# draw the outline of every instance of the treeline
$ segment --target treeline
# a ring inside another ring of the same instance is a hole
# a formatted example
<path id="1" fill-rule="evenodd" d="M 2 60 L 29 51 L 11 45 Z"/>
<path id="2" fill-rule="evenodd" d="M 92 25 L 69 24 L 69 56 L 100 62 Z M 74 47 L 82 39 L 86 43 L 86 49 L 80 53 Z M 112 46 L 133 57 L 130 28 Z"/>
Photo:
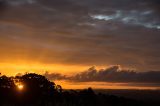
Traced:
<path id="1" fill-rule="evenodd" d="M 59 85 L 54 84 L 56 83 L 50 81 L 44 77 L 44 76 L 33 73 L 29 73 L 21 76 L 9 77 L 2 75 L 0 75 L 0 106 L 142 106 L 142 105 L 146 106 L 151 104 L 146 104 L 140 101 L 135 100 L 121 97 L 119 97 L 112 95 L 106 95 L 101 93 L 97 94 L 96 95 L 92 89 L 92 88 L 85 89 L 80 91 L 70 90 L 67 91 L 62 89 L 63 88 Z M 19 85 L 23 86 L 23 88 L 19 88 Z"/>

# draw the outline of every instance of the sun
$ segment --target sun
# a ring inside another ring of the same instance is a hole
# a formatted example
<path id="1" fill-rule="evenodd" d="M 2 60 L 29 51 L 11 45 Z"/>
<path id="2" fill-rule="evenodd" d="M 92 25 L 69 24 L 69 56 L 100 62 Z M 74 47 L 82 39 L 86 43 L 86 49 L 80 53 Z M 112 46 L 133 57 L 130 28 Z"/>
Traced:
<path id="1" fill-rule="evenodd" d="M 17 86 L 19 90 L 23 90 L 24 86 L 21 84 L 19 85 L 17 85 Z"/>

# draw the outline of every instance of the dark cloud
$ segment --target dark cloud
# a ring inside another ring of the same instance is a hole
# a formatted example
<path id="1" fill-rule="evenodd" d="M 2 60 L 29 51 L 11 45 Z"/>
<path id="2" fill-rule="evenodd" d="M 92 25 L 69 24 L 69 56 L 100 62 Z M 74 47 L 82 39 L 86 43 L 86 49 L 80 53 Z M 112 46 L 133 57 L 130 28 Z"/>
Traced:
<path id="1" fill-rule="evenodd" d="M 159 2 L 158 0 L 123 0 L 119 1 L 115 0 L 4 0 L 1 7 L 8 7 L 3 9 L 5 11 L 0 17 L 0 31 L 1 61 L 5 60 L 7 58 L 11 58 L 8 60 L 15 60 L 18 58 L 26 60 L 31 60 L 50 64 L 55 63 L 60 64 L 93 65 L 121 65 L 126 68 L 132 68 L 144 71 L 149 69 L 156 70 L 160 69 L 159 63 L 160 65 L 160 42 L 159 44 L 160 38 L 160 27 Z"/>
<path id="2" fill-rule="evenodd" d="M 53 73 L 45 72 L 44 75 L 45 76 L 49 79 L 52 80 L 60 80 L 67 79 L 67 76 L 57 73 Z"/>
<path id="3" fill-rule="evenodd" d="M 7 8 L 6 7 L 6 3 L 2 0 L 0 0 L 0 15 L 4 15 L 1 13 L 4 13 Z"/>
<path id="4" fill-rule="evenodd" d="M 88 70 L 89 71 L 83 72 L 74 76 L 73 79 L 77 80 L 78 81 L 98 81 L 115 82 L 130 82 L 147 83 L 160 83 L 160 72 L 156 71 L 141 72 L 139 73 L 136 72 L 131 70 L 132 71 L 128 70 L 120 70 L 118 66 L 114 66 L 106 69 L 97 70 L 93 67 Z"/>
<path id="5" fill-rule="evenodd" d="M 160 72 L 158 71 L 152 71 L 142 72 L 138 72 L 131 70 L 123 70 L 118 67 L 120 66 L 113 66 L 111 67 L 106 69 L 102 69 L 98 70 L 94 67 L 89 68 L 88 70 L 74 75 L 69 77 L 60 75 L 61 74 L 52 74 L 47 73 L 43 74 L 48 78 L 52 80 L 58 79 L 61 80 L 67 80 L 81 82 L 93 82 L 91 81 L 100 82 L 106 82 L 123 83 L 144 83 L 144 84 L 146 83 L 158 85 L 160 84 Z"/>

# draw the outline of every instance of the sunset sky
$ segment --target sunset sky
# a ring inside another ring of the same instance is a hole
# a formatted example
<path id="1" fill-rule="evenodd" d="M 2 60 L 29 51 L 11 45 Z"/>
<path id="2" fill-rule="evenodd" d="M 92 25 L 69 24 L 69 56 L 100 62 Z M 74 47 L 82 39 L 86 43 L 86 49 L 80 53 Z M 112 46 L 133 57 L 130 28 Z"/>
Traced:
<path id="1" fill-rule="evenodd" d="M 59 73 L 58 79 L 59 77 L 64 80 L 68 79 L 83 82 L 91 81 L 100 82 L 124 82 L 125 79 L 121 78 L 122 76 L 115 80 L 112 76 L 110 80 L 100 80 L 92 76 L 90 80 L 76 78 L 78 74 L 82 77 L 90 74 L 84 74 L 82 73 L 92 72 L 98 76 L 101 76 L 99 71 L 111 71 L 113 75 L 119 75 L 119 71 L 126 71 L 127 74 L 123 74 L 128 78 L 129 74 L 133 75 L 130 70 L 135 72 L 140 78 L 141 75 L 148 80 L 146 81 L 136 80 L 128 80 L 124 83 L 132 82 L 155 83 L 150 85 L 160 86 L 160 10 L 160 0 L 0 0 L 0 70 L 1 74 L 14 75 L 18 73 L 33 72 L 44 74 L 48 71 L 47 75 Z M 73 75 L 75 76 L 65 78 L 61 77 L 64 75 Z M 97 85 L 98 88 L 101 85 Z"/>

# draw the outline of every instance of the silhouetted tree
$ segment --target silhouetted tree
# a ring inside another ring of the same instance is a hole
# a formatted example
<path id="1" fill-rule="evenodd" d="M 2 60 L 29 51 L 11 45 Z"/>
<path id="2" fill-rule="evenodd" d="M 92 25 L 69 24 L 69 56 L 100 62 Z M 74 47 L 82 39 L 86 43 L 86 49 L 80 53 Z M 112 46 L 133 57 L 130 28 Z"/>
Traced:
<path id="1" fill-rule="evenodd" d="M 62 89 L 61 85 L 56 85 L 56 90 L 60 93 L 62 93 Z"/>
<path id="2" fill-rule="evenodd" d="M 1 89 L 5 88 L 6 89 L 13 88 L 15 85 L 13 79 L 12 81 L 12 77 L 2 76 L 0 76 L 0 87 Z"/>
<path id="3" fill-rule="evenodd" d="M 15 85 L 14 81 L 12 77 L 2 76 L 0 76 L 0 101 L 3 103 L 9 101 L 13 101 L 12 97 L 14 96 L 15 89 Z"/>
<path id="4" fill-rule="evenodd" d="M 136 100 L 116 96 L 112 95 L 100 94 L 95 94 L 91 87 L 90 88 L 78 91 L 74 90 L 63 90 L 61 86 L 54 83 L 45 78 L 44 76 L 33 73 L 29 73 L 21 76 L 11 77 L 9 77 L 0 75 L 0 106 L 4 106 L 2 105 L 9 106 L 148 106 L 152 105 L 156 106 L 156 103 L 146 103 L 140 102 Z M 18 90 L 17 85 L 17 84 L 21 83 L 24 87 L 22 90 Z"/>
<path id="5" fill-rule="evenodd" d="M 23 94 L 24 100 L 29 100 L 29 102 L 37 101 L 38 103 L 41 100 L 45 101 L 46 100 L 51 99 L 49 98 L 53 98 L 54 95 L 57 95 L 58 91 L 57 92 L 56 86 L 54 82 L 50 82 L 49 80 L 44 77 L 44 76 L 33 73 L 28 73 L 30 74 L 26 74 L 20 77 L 18 77 L 19 81 L 24 85 Z"/>

